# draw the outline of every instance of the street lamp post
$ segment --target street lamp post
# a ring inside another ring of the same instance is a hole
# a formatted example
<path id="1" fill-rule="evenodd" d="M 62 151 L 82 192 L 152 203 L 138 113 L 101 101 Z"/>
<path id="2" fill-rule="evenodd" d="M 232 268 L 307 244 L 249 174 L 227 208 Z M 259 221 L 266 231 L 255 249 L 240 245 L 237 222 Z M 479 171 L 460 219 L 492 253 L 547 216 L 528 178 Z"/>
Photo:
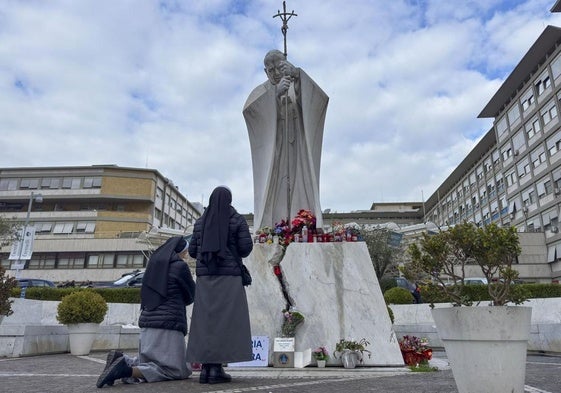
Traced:
<path id="1" fill-rule="evenodd" d="M 16 279 L 19 279 L 19 275 L 22 262 L 22 255 L 24 246 L 24 242 L 25 236 L 27 232 L 27 228 L 29 224 L 32 205 L 34 200 L 38 203 L 42 203 L 43 197 L 41 193 L 36 194 L 32 191 L 29 200 L 26 218 L 20 241 L 19 256 L 16 265 Z"/>

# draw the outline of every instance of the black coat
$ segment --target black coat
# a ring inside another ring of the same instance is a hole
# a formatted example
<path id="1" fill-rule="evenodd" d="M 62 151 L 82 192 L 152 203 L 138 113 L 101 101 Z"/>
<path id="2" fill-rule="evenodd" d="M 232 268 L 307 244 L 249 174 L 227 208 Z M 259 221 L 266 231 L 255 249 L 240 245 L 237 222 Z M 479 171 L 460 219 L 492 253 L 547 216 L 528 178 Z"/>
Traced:
<path id="1" fill-rule="evenodd" d="M 242 264 L 242 259 L 248 256 L 251 252 L 253 248 L 253 243 L 247 222 L 244 217 L 231 208 L 229 221 L 228 246 L 227 257 L 219 260 L 216 275 L 224 275 L 241 276 L 241 270 L 239 264 Z M 196 268 L 196 276 L 202 276 L 210 275 L 208 268 L 201 261 L 201 249 L 202 217 L 195 222 L 193 234 L 188 250 L 191 257 L 197 259 Z"/>
<path id="2" fill-rule="evenodd" d="M 156 328 L 181 331 L 186 336 L 187 329 L 186 306 L 194 302 L 195 284 L 190 270 L 185 262 L 180 259 L 170 263 L 169 268 L 167 284 L 167 297 L 159 306 L 152 310 L 142 309 L 138 324 L 142 328 Z"/>

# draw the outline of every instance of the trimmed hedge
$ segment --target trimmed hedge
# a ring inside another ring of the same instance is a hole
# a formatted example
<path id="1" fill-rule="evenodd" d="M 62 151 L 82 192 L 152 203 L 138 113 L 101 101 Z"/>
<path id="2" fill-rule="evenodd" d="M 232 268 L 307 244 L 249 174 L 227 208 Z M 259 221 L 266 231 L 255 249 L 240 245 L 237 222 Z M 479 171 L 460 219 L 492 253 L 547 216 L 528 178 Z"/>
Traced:
<path id="1" fill-rule="evenodd" d="M 557 284 L 537 284 L 513 284 L 512 289 L 514 292 L 523 291 L 525 297 L 529 299 L 536 298 L 550 298 L 561 297 L 561 285 Z M 448 302 L 445 294 L 434 284 L 421 285 L 421 293 L 424 303 L 441 303 Z M 468 297 L 472 302 L 491 301 L 486 285 L 468 285 L 463 287 L 462 295 Z"/>
<path id="2" fill-rule="evenodd" d="M 388 290 L 383 294 L 386 304 L 411 304 L 414 302 L 414 298 L 410 291 L 404 288 L 399 287 L 395 287 Z"/>
<path id="3" fill-rule="evenodd" d="M 97 293 L 98 293 L 105 299 L 107 303 L 123 303 L 140 304 L 140 288 L 71 288 L 35 287 L 27 287 L 25 295 L 25 299 L 39 300 L 60 301 L 65 296 L 73 292 L 87 290 L 92 290 Z M 20 288 L 15 288 L 12 292 L 12 297 L 20 297 Z"/>
<path id="4" fill-rule="evenodd" d="M 93 288 L 94 291 L 102 295 L 108 303 L 125 303 L 140 304 L 140 288 Z M 561 297 L 561 284 L 544 284 L 534 283 L 532 284 L 513 284 L 514 290 L 526 290 L 528 298 L 548 298 Z M 62 297 L 72 292 L 86 289 L 88 288 L 63 288 L 41 287 L 29 287 L 26 291 L 26 299 L 60 301 Z M 448 302 L 444 294 L 433 284 L 421 285 L 421 293 L 424 303 L 441 303 Z M 468 296 L 474 302 L 490 300 L 485 285 L 472 285 L 464 287 L 464 294 Z M 393 287 L 405 291 L 411 300 L 404 303 L 397 303 L 393 297 L 391 303 L 396 304 L 409 304 L 413 303 L 413 297 L 405 288 Z M 11 297 L 20 298 L 20 288 L 14 288 L 11 292 Z M 386 293 L 393 288 L 383 291 L 386 303 L 390 303 L 386 298 Z M 403 293 L 403 298 L 406 298 Z"/>

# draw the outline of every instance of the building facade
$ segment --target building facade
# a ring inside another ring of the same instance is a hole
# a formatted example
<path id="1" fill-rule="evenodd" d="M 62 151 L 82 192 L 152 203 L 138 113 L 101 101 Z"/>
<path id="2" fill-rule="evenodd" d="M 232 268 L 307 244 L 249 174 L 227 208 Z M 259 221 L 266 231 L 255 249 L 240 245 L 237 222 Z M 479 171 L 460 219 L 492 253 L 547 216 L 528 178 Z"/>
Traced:
<path id="1" fill-rule="evenodd" d="M 521 258 L 517 267 L 522 277 L 544 282 L 561 279 L 561 234 L 559 230 L 559 210 L 561 198 L 561 125 L 559 118 L 561 99 L 561 28 L 548 25 L 543 32 L 481 112 L 479 118 L 494 118 L 493 126 L 469 154 L 426 202 L 426 220 L 432 222 L 438 226 L 453 225 L 464 221 L 473 222 L 479 226 L 495 222 L 501 225 L 515 225 L 520 233 L 521 243 L 526 249 L 527 257 Z"/>
<path id="2" fill-rule="evenodd" d="M 27 218 L 30 227 L 35 228 L 35 239 L 32 257 L 25 262 L 25 270 L 21 271 L 21 277 L 45 278 L 57 282 L 71 280 L 82 281 L 113 280 L 125 272 L 145 267 L 151 251 L 169 236 L 188 233 L 189 228 L 200 215 L 200 211 L 191 203 L 186 198 L 171 181 L 156 170 L 120 167 L 113 165 L 92 165 L 94 166 L 62 167 L 0 168 L 0 214 L 4 219 L 18 222 L 23 226 Z M 13 275 L 16 260 L 10 259 L 11 244 L 0 247 L 0 264 Z"/>

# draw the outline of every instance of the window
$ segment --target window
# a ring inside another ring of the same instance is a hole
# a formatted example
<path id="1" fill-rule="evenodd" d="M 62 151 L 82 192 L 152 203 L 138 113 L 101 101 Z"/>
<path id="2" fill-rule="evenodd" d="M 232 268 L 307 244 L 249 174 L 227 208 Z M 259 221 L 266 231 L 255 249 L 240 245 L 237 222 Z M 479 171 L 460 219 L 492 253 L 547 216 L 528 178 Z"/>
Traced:
<path id="1" fill-rule="evenodd" d="M 524 206 L 528 206 L 536 202 L 536 193 L 533 187 L 530 187 L 522 192 L 522 201 Z"/>
<path id="2" fill-rule="evenodd" d="M 514 170 L 511 170 L 510 172 L 505 175 L 506 180 L 507 184 L 507 187 L 514 186 L 512 185 L 516 184 L 516 176 Z"/>
<path id="3" fill-rule="evenodd" d="M 560 150 L 561 146 L 561 130 L 558 130 L 553 136 L 549 137 L 546 141 L 547 150 L 548 150 L 550 156 L 554 155 Z"/>
<path id="4" fill-rule="evenodd" d="M 67 234 L 72 233 L 74 224 L 71 222 L 58 222 L 60 223 L 56 223 L 54 228 L 53 231 L 54 234 Z"/>
<path id="5" fill-rule="evenodd" d="M 47 222 L 38 222 L 40 223 L 35 223 L 34 226 L 36 230 L 36 233 L 50 233 L 52 229 L 53 225 L 53 223 Z"/>
<path id="6" fill-rule="evenodd" d="M 546 161 L 546 157 L 544 148 L 543 146 L 539 146 L 538 148 L 531 152 L 530 157 L 533 167 L 535 168 L 537 167 Z"/>
<path id="7" fill-rule="evenodd" d="M 492 161 L 494 166 L 497 167 L 499 166 L 500 160 L 500 154 L 498 150 L 494 150 L 492 154 Z"/>
<path id="8" fill-rule="evenodd" d="M 503 160 L 504 161 L 505 161 L 511 157 L 513 153 L 512 150 L 512 148 L 510 146 L 506 146 L 501 152 L 501 153 Z"/>
<path id="9" fill-rule="evenodd" d="M 497 190 L 499 193 L 503 191 L 504 189 L 504 180 L 502 176 L 503 175 L 497 175 L 496 180 L 496 186 Z"/>
<path id="10" fill-rule="evenodd" d="M 503 134 L 504 134 L 507 129 L 507 124 L 506 117 L 501 118 L 496 124 L 497 133 L 499 136 L 499 137 Z"/>
<path id="11" fill-rule="evenodd" d="M 20 183 L 20 189 L 38 189 L 39 187 L 39 179 L 35 178 L 30 178 L 32 179 L 22 179 Z"/>
<path id="12" fill-rule="evenodd" d="M 481 203 L 485 203 L 487 198 L 487 191 L 486 187 L 482 187 L 479 191 L 480 199 Z"/>
<path id="13" fill-rule="evenodd" d="M 60 187 L 61 179 L 59 178 L 45 178 L 41 179 L 41 188 L 43 189 L 47 188 L 52 189 L 56 189 Z"/>
<path id="14" fill-rule="evenodd" d="M 487 191 L 490 198 L 496 195 L 495 184 L 492 180 L 491 182 L 487 184 Z"/>
<path id="15" fill-rule="evenodd" d="M 79 189 L 81 184 L 81 178 L 76 178 L 67 177 L 63 178 L 62 188 L 71 189 Z"/>
<path id="16" fill-rule="evenodd" d="M 558 222 L 558 215 L 557 208 L 555 208 L 545 212 L 541 214 L 543 225 L 545 230 L 549 230 L 553 226 L 557 226 Z"/>
<path id="17" fill-rule="evenodd" d="M 559 55 L 550 63 L 552 75 L 554 80 L 556 80 L 561 74 L 561 55 Z"/>
<path id="18" fill-rule="evenodd" d="M 93 254 L 88 256 L 86 264 L 86 268 L 110 268 L 114 267 L 115 254 L 111 253 L 101 253 L 99 254 Z"/>
<path id="19" fill-rule="evenodd" d="M 515 101 L 515 103 L 512 107 L 508 112 L 508 117 L 510 124 L 511 128 L 515 126 L 518 122 L 519 124 L 520 116 L 520 110 L 518 105 Z"/>
<path id="20" fill-rule="evenodd" d="M 559 168 L 552 172 L 552 173 L 554 185 L 554 188 L 561 189 L 561 168 Z"/>
<path id="21" fill-rule="evenodd" d="M 522 130 L 518 132 L 513 136 L 512 141 L 514 151 L 516 151 L 520 150 L 525 143 L 524 134 Z"/>
<path id="22" fill-rule="evenodd" d="M 520 210 L 522 206 L 521 201 L 519 196 L 517 196 L 509 201 L 509 207 L 508 212 L 511 214 L 513 214 Z"/>
<path id="23" fill-rule="evenodd" d="M 78 222 L 76 225 L 76 232 L 79 233 L 94 233 L 95 229 L 95 222 Z"/>
<path id="24" fill-rule="evenodd" d="M 32 257 L 27 264 L 30 269 L 54 269 L 56 260 L 55 258 L 55 254 L 47 253 L 33 253 Z"/>
<path id="25" fill-rule="evenodd" d="M 504 210 L 508 208 L 508 202 L 505 195 L 502 195 L 500 199 L 500 204 L 499 208 L 501 209 L 501 213 L 503 213 L 503 209 Z"/>
<path id="26" fill-rule="evenodd" d="M 14 179 L 4 178 L 5 179 L 0 179 L 0 191 L 10 191 L 17 190 L 18 179 Z"/>
<path id="27" fill-rule="evenodd" d="M 557 118 L 558 112 L 557 114 L 557 109 L 554 101 L 550 100 L 540 111 L 540 114 L 544 124 L 544 126 L 546 126 L 555 119 Z"/>
<path id="28" fill-rule="evenodd" d="M 472 187 L 474 186 L 476 182 L 475 174 L 476 173 L 472 172 L 469 177 L 470 185 Z"/>
<path id="29" fill-rule="evenodd" d="M 548 195 L 552 193 L 553 191 L 553 186 L 551 180 L 548 179 L 548 180 L 543 183 L 545 190 L 546 195 Z"/>
<path id="30" fill-rule="evenodd" d="M 535 82 L 534 84 L 538 96 L 542 95 L 550 86 L 551 82 L 548 74 L 546 70 Z"/>
<path id="31" fill-rule="evenodd" d="M 84 268 L 85 257 L 85 253 L 59 253 L 57 263 L 57 268 L 62 269 L 80 269 Z"/>
<path id="32" fill-rule="evenodd" d="M 83 184 L 83 188 L 100 188 L 101 186 L 101 177 L 85 177 L 84 180 Z"/>
<path id="33" fill-rule="evenodd" d="M 530 109 L 533 105 L 535 101 L 532 87 L 530 87 L 524 94 L 521 98 L 520 101 L 523 111 Z"/>
<path id="34" fill-rule="evenodd" d="M 525 129 L 528 141 L 530 141 L 535 135 L 540 133 L 541 129 L 541 126 L 540 121 L 538 117 L 535 117 L 525 124 Z"/>
<path id="35" fill-rule="evenodd" d="M 557 243 L 559 244 L 554 244 L 549 246 L 548 249 L 548 253 L 547 262 L 553 262 L 557 260 L 561 257 L 561 243 Z"/>
<path id="36" fill-rule="evenodd" d="M 537 194 L 540 199 L 547 195 L 551 194 L 553 191 L 552 183 L 548 175 L 536 182 Z"/>
<path id="37" fill-rule="evenodd" d="M 518 177 L 521 178 L 528 174 L 530 174 L 530 167 L 529 160 L 527 157 L 518 162 L 516 166 Z"/>
<path id="38" fill-rule="evenodd" d="M 140 267 L 140 268 L 144 266 L 144 256 L 140 254 L 117 254 L 116 268 L 131 268 Z"/>

